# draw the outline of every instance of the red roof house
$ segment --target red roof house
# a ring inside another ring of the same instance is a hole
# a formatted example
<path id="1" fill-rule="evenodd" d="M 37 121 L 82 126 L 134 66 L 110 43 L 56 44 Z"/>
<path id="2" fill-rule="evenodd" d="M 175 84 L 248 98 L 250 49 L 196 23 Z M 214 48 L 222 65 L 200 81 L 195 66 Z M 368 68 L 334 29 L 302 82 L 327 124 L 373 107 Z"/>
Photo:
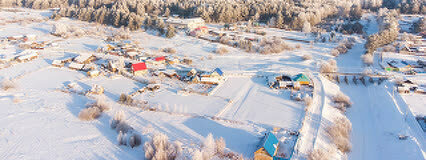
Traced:
<path id="1" fill-rule="evenodd" d="M 143 75 L 147 73 L 147 68 L 145 63 L 143 62 L 141 63 L 132 64 L 132 70 L 134 75 L 136 76 Z"/>
<path id="2" fill-rule="evenodd" d="M 165 57 L 163 56 L 159 57 L 157 57 L 156 56 L 155 61 L 165 61 Z"/>

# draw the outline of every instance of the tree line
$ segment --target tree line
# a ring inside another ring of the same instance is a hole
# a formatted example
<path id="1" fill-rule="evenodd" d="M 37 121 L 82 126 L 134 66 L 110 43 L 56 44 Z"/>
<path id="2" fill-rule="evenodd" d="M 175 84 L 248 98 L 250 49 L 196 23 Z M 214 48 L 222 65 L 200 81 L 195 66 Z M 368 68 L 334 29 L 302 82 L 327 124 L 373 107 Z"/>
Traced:
<path id="1" fill-rule="evenodd" d="M 122 0 L 118 1 L 112 0 L 0 0 L 0 6 L 7 7 L 18 6 L 36 9 L 61 8 L 53 14 L 53 18 L 70 17 L 85 21 L 88 21 L 111 25 L 118 27 L 123 26 L 128 27 L 132 30 L 138 29 L 143 25 L 149 25 L 156 24 L 156 17 L 177 15 L 182 18 L 195 17 L 202 17 L 206 22 L 221 23 L 232 23 L 240 21 L 257 22 L 272 24 L 278 28 L 302 30 L 304 28 L 309 28 L 321 22 L 323 19 L 334 16 L 359 18 L 361 13 L 361 9 L 377 9 L 381 7 L 398 8 L 401 12 L 414 13 L 425 13 L 424 1 L 418 0 L 349 0 L 345 1 L 337 0 L 231 0 L 146 0 L 142 1 L 138 0 Z"/>
<path id="2" fill-rule="evenodd" d="M 386 9 L 380 9 L 378 15 L 379 29 L 380 29 L 379 33 L 374 34 L 368 37 L 367 42 L 365 45 L 366 50 L 366 54 L 373 54 L 376 49 L 385 45 L 393 42 L 397 39 L 399 31 L 398 22 L 396 18 L 399 14 L 394 10 L 389 10 L 385 8 Z"/>

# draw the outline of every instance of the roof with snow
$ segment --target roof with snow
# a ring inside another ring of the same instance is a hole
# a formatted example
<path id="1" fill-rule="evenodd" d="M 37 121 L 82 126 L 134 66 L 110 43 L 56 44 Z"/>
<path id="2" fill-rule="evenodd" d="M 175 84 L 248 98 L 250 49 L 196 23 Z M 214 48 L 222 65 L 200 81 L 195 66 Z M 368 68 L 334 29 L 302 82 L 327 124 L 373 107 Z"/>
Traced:
<path id="1" fill-rule="evenodd" d="M 138 71 L 147 69 L 146 64 L 143 62 L 141 63 L 132 64 L 132 70 L 134 71 Z"/>

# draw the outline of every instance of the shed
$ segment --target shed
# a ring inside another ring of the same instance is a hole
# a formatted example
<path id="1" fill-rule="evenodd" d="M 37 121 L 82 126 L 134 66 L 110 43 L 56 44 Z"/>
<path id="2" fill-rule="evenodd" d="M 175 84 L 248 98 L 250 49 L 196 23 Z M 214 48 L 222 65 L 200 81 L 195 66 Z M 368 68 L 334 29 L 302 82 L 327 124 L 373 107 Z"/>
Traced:
<path id="1" fill-rule="evenodd" d="M 302 85 L 309 85 L 311 82 L 311 80 L 304 74 L 301 73 L 297 75 L 293 78 L 293 81 L 297 82 Z"/>

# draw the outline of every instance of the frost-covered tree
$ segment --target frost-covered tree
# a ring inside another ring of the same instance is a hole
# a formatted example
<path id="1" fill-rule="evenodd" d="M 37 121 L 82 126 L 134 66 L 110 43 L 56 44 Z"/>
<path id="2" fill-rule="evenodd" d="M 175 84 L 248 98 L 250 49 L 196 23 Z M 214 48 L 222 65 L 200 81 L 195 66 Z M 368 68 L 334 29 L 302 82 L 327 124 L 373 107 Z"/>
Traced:
<path id="1" fill-rule="evenodd" d="M 308 33 L 311 32 L 311 24 L 309 22 L 305 22 L 303 25 L 302 32 Z"/>

